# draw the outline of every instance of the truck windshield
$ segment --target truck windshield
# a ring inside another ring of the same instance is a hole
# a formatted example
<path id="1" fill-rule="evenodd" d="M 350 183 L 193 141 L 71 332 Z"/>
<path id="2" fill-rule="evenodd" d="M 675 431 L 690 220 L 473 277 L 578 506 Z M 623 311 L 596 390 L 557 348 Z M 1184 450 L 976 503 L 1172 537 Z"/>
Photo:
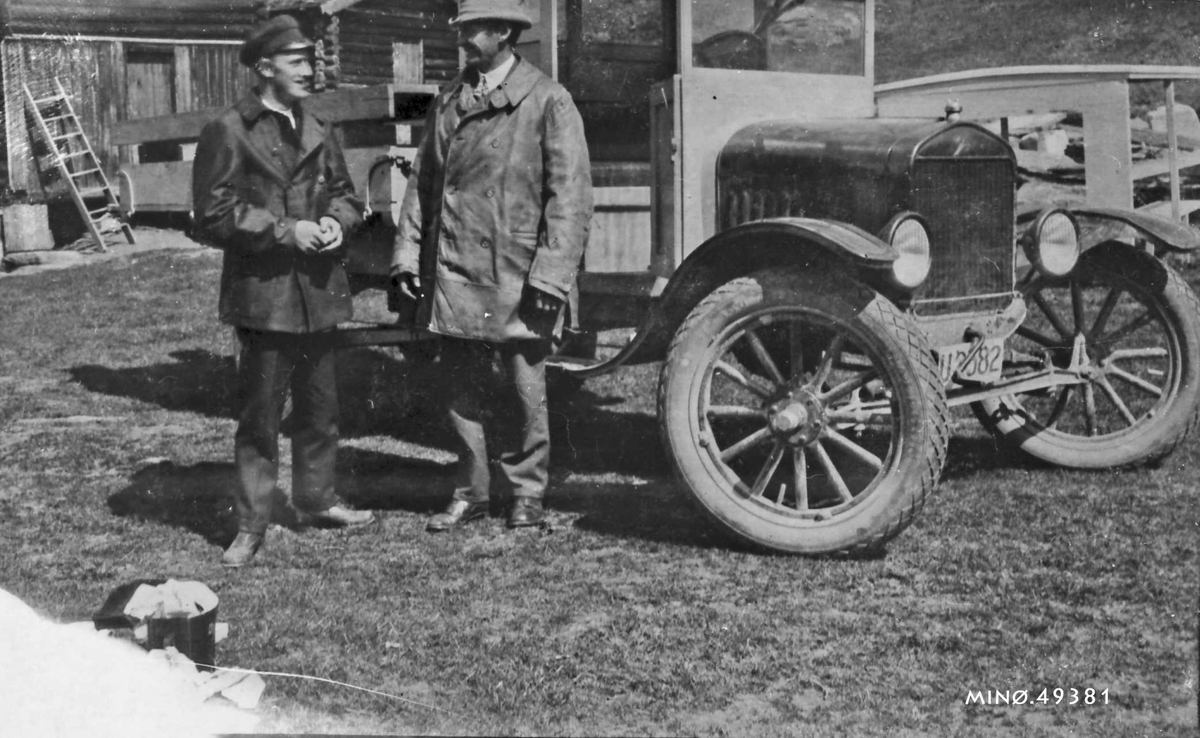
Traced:
<path id="1" fill-rule="evenodd" d="M 698 67 L 850 75 L 865 75 L 865 4 L 863 0 L 692 0 L 693 64 Z"/>

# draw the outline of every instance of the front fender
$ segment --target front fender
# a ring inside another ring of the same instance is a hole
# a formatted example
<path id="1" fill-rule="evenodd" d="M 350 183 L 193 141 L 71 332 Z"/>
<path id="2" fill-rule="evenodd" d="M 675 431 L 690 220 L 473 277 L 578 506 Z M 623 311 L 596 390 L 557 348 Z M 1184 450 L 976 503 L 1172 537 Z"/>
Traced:
<path id="1" fill-rule="evenodd" d="M 891 246 L 874 235 L 856 226 L 837 221 L 808 218 L 787 217 L 767 219 L 743 224 L 719 233 L 702 244 L 689 255 L 673 277 L 672 281 L 697 264 L 732 253 L 731 248 L 739 244 L 786 241 L 797 247 L 813 247 L 831 256 L 868 268 L 890 265 L 899 256 Z"/>
<path id="2" fill-rule="evenodd" d="M 1113 240 L 1126 240 L 1132 235 L 1150 241 L 1158 249 L 1180 252 L 1189 252 L 1200 249 L 1200 233 L 1185 223 L 1153 214 L 1123 209 L 1072 205 L 1067 208 L 1078 220 L 1081 232 L 1081 247 L 1086 250 L 1098 244 Z"/>
<path id="3" fill-rule="evenodd" d="M 627 363 L 658 360 L 663 357 L 675 331 L 699 301 L 723 283 L 767 267 L 797 266 L 828 272 L 832 279 L 850 280 L 869 286 L 894 300 L 896 288 L 890 280 L 891 264 L 899 255 L 890 245 L 864 230 L 845 223 L 807 218 L 778 218 L 747 223 L 719 233 L 695 249 L 676 270 L 639 329 L 640 343 Z"/>

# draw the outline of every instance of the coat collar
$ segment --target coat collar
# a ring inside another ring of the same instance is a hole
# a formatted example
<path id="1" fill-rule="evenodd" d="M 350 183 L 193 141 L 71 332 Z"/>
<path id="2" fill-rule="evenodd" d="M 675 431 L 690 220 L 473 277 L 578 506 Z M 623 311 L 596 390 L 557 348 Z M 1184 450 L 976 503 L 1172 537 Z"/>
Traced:
<path id="1" fill-rule="evenodd" d="M 516 61 L 503 82 L 488 95 L 488 107 L 515 107 L 527 96 L 541 80 L 548 78 L 536 66 L 525 60 L 519 55 L 515 55 Z M 447 104 L 460 103 L 460 112 L 469 113 L 476 112 L 465 108 L 463 96 L 466 92 L 467 78 L 468 72 L 463 71 L 450 84 L 447 89 Z"/>
<path id="2" fill-rule="evenodd" d="M 296 162 L 301 162 L 324 142 L 326 131 L 326 125 L 324 121 L 311 113 L 301 101 L 294 110 L 294 115 L 300 128 L 301 136 L 301 144 L 299 156 Z M 248 127 L 252 125 L 265 115 L 272 111 L 263 104 L 260 94 L 256 91 L 252 91 L 240 100 L 234 107 L 244 119 Z"/>

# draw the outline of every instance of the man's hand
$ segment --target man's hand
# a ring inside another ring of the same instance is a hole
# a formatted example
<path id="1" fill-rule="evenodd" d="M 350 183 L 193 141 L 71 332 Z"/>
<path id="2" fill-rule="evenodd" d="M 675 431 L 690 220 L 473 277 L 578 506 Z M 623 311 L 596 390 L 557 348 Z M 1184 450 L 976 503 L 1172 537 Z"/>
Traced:
<path id="1" fill-rule="evenodd" d="M 297 249 L 307 255 L 319 253 L 324 244 L 321 225 L 313 221 L 299 220 L 294 227 L 294 231 Z"/>
<path id="2" fill-rule="evenodd" d="M 563 302 L 559 298 L 534 287 L 527 286 L 524 298 L 525 305 L 528 310 L 533 311 L 536 315 L 543 316 L 555 313 L 561 306 Z"/>
<path id="3" fill-rule="evenodd" d="M 407 299 L 415 301 L 419 300 L 421 292 L 421 280 L 417 274 L 410 272 L 399 272 L 393 276 L 393 281 L 401 296 Z"/>
<path id="4" fill-rule="evenodd" d="M 331 216 L 323 216 L 319 222 L 321 228 L 320 233 L 323 244 L 321 251 L 330 251 L 338 248 L 343 242 L 343 230 L 340 222 Z"/>

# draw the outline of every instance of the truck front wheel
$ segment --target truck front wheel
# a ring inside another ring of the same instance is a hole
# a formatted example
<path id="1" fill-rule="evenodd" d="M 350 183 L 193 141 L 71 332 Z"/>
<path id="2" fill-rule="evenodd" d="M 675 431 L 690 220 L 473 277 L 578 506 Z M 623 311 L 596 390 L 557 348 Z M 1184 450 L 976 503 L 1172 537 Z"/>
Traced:
<path id="1" fill-rule="evenodd" d="M 793 270 L 769 270 L 731 281 L 702 300 L 677 332 L 660 377 L 658 400 L 663 439 L 678 473 L 704 511 L 735 537 L 762 547 L 791 553 L 823 554 L 875 550 L 910 524 L 935 486 L 945 460 L 949 412 L 927 342 L 907 317 L 888 301 L 858 283 L 826 274 L 808 274 Z"/>
<path id="2" fill-rule="evenodd" d="M 1078 371 L 1083 381 L 1049 390 L 989 399 L 972 406 L 985 427 L 1040 460 L 1070 468 L 1097 469 L 1151 463 L 1171 453 L 1200 421 L 1200 301 L 1180 276 L 1151 255 L 1119 242 L 1108 242 L 1086 252 L 1070 278 L 1055 280 L 1038 277 L 1027 282 L 1024 292 L 1031 311 L 1009 347 L 1016 353 L 1040 357 L 1057 368 Z"/>

